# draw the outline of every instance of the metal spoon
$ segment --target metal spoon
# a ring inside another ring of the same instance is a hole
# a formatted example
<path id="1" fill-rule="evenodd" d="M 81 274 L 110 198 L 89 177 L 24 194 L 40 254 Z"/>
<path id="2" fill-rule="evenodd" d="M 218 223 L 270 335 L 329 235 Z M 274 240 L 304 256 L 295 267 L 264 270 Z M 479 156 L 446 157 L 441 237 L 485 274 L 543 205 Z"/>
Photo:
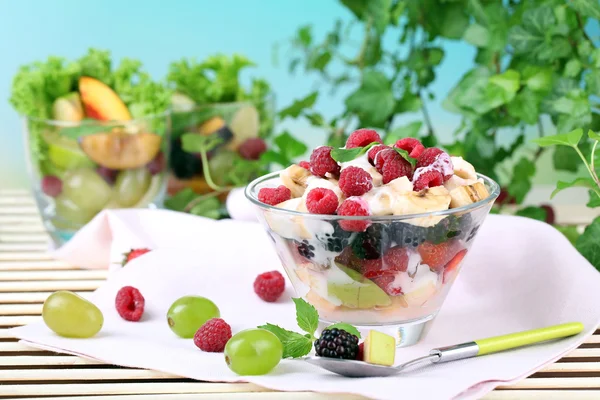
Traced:
<path id="1" fill-rule="evenodd" d="M 429 355 L 421 357 L 393 367 L 372 364 L 361 361 L 336 359 L 324 357 L 305 357 L 304 361 L 340 375 L 350 377 L 383 377 L 397 374 L 411 367 L 427 365 L 464 359 L 489 354 L 551 340 L 572 336 L 581 332 L 584 328 L 583 324 L 577 322 L 557 325 L 544 328 L 498 336 L 431 350 Z"/>

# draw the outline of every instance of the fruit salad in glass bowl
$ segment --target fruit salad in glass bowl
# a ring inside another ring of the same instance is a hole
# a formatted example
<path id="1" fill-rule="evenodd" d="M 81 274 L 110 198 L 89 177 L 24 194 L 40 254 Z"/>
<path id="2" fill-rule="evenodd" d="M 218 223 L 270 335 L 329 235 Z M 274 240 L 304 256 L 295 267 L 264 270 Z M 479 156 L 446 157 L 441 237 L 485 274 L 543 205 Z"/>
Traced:
<path id="1" fill-rule="evenodd" d="M 350 135 L 344 148 L 317 147 L 308 160 L 254 180 L 246 189 L 246 196 L 258 207 L 258 216 L 274 243 L 276 250 L 297 293 L 315 307 L 324 323 L 346 322 L 365 329 L 376 326 L 394 335 L 401 346 L 414 344 L 423 336 L 440 309 L 466 257 L 481 225 L 499 193 L 499 186 L 492 180 L 477 173 L 472 165 L 460 157 L 452 157 L 441 149 L 424 147 L 416 138 L 404 138 L 390 146 L 384 145 L 376 131 L 361 128 Z"/>
<path id="2" fill-rule="evenodd" d="M 27 155 L 34 196 L 44 223 L 54 242 L 58 246 L 69 240 L 72 235 L 103 209 L 156 207 L 162 204 L 166 188 L 166 173 L 169 151 L 170 90 L 155 82 L 141 68 L 141 62 L 125 59 L 113 69 L 109 52 L 92 49 L 80 59 L 71 62 L 52 56 L 46 61 L 23 66 L 14 77 L 11 101 L 16 110 L 24 116 Z"/>

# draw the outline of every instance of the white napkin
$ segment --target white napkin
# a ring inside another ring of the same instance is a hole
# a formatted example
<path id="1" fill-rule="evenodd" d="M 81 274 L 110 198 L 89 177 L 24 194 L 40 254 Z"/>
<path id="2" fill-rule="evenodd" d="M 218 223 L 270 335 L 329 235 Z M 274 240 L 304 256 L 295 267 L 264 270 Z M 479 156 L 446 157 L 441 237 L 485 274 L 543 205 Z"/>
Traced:
<path id="1" fill-rule="evenodd" d="M 499 385 L 514 382 L 527 376 L 575 348 L 594 331 L 600 320 L 600 275 L 569 243 L 563 236 L 549 225 L 524 218 L 492 215 L 481 228 L 464 266 L 428 336 L 418 345 L 397 350 L 397 363 L 423 355 L 433 348 L 513 332 L 573 321 L 583 322 L 586 333 L 571 338 L 478 358 L 437 365 L 394 377 L 355 379 L 337 376 L 299 360 L 283 360 L 273 372 L 264 376 L 239 377 L 228 369 L 221 354 L 204 353 L 196 348 L 191 340 L 178 339 L 169 329 L 165 315 L 172 301 L 183 295 L 194 294 L 210 297 L 219 307 L 223 318 L 230 323 L 234 332 L 269 322 L 297 330 L 289 282 L 285 295 L 276 303 L 264 303 L 253 293 L 252 282 L 258 273 L 281 268 L 271 243 L 261 226 L 255 223 L 229 220 L 217 222 L 197 217 L 156 210 L 118 210 L 103 212 L 57 253 L 64 260 L 97 268 L 105 267 L 112 254 L 113 258 L 129 247 L 146 246 L 154 250 L 110 275 L 110 279 L 90 297 L 104 312 L 105 326 L 96 337 L 89 339 L 68 339 L 57 336 L 41 322 L 13 329 L 11 333 L 34 346 L 85 356 L 118 365 L 158 370 L 204 381 L 236 382 L 244 381 L 279 390 L 358 394 L 380 399 L 415 398 L 437 399 L 478 398 Z M 146 299 L 145 315 L 140 323 L 126 322 L 119 317 L 114 308 L 114 298 L 118 289 L 126 285 L 138 287 Z"/>

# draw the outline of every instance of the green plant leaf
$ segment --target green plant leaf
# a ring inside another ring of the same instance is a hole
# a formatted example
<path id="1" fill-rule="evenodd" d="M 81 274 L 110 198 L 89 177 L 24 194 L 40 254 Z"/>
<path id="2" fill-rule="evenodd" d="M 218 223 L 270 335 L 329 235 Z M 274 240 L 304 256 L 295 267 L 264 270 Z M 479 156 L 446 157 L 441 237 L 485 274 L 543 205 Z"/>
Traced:
<path id="1" fill-rule="evenodd" d="M 448 4 L 435 14 L 437 27 L 441 36 L 451 39 L 460 39 L 469 25 L 469 16 L 467 15 L 463 6 L 459 4 Z"/>
<path id="2" fill-rule="evenodd" d="M 586 89 L 589 93 L 593 95 L 600 96 L 600 69 L 595 69 L 591 71 L 586 75 L 585 74 L 584 80 L 586 84 Z"/>
<path id="3" fill-rule="evenodd" d="M 289 106 L 279 111 L 279 117 L 283 119 L 287 117 L 297 118 L 305 109 L 312 108 L 317 100 L 319 93 L 316 91 L 309 94 L 305 97 L 301 99 L 295 101 Z"/>
<path id="4" fill-rule="evenodd" d="M 593 188 L 595 185 L 594 181 L 590 178 L 585 177 L 581 177 L 569 182 L 562 181 L 558 181 L 557 184 L 556 189 L 552 192 L 551 197 L 552 199 L 558 193 L 565 189 L 572 187 L 582 187 Z"/>
<path id="5" fill-rule="evenodd" d="M 381 127 L 383 124 L 393 112 L 395 107 L 395 102 L 390 83 L 387 78 L 383 73 L 372 70 L 367 70 L 364 73 L 361 85 L 358 89 L 347 97 L 345 103 L 350 112 L 355 112 L 359 117 L 363 126 Z"/>
<path id="6" fill-rule="evenodd" d="M 393 149 L 399 154 L 407 161 L 412 165 L 413 169 L 415 168 L 417 160 L 414 158 L 410 157 L 408 152 L 405 150 L 398 148 L 394 147 Z"/>
<path id="7" fill-rule="evenodd" d="M 77 139 L 81 137 L 95 134 L 106 133 L 110 132 L 112 128 L 118 127 L 122 127 L 124 125 L 108 125 L 104 126 L 100 125 L 77 125 L 79 126 L 67 127 L 60 129 L 60 135 L 67 138 L 72 139 Z"/>
<path id="8" fill-rule="evenodd" d="M 534 139 L 533 141 L 542 147 L 557 145 L 561 145 L 574 147 L 578 144 L 581 139 L 583 135 L 583 129 L 576 129 L 568 133 L 542 137 Z"/>
<path id="9" fill-rule="evenodd" d="M 305 47 L 309 47 L 311 45 L 312 41 L 312 26 L 310 25 L 302 25 L 298 30 L 296 35 L 298 41 L 301 45 Z"/>
<path id="10" fill-rule="evenodd" d="M 335 328 L 346 331 L 347 332 L 358 337 L 360 340 L 361 336 L 361 335 L 357 328 L 352 325 L 345 323 L 336 323 L 327 327 L 326 329 L 331 329 Z"/>
<path id="11" fill-rule="evenodd" d="M 347 162 L 351 161 L 364 154 L 372 147 L 379 143 L 373 142 L 366 146 L 362 147 L 357 147 L 348 149 L 342 148 L 333 148 L 331 152 L 331 157 L 336 161 L 340 163 Z"/>
<path id="12" fill-rule="evenodd" d="M 285 168 L 289 166 L 293 162 L 282 154 L 272 149 L 269 149 L 260 155 L 260 161 L 266 164 L 275 163 L 280 165 Z"/>
<path id="13" fill-rule="evenodd" d="M 589 200 L 587 204 L 587 207 L 592 208 L 600 207 L 600 196 L 596 193 L 600 193 L 600 189 L 596 189 L 599 191 L 597 192 L 591 189 L 589 192 Z"/>
<path id="14" fill-rule="evenodd" d="M 302 142 L 298 140 L 288 132 L 286 131 L 274 138 L 274 144 L 278 147 L 280 151 L 286 158 L 291 159 L 303 155 L 307 150 L 307 146 Z"/>
<path id="15" fill-rule="evenodd" d="M 319 318 L 318 313 L 315 308 L 304 300 L 300 298 L 293 298 L 296 308 L 296 317 L 298 325 L 300 328 L 311 335 L 313 336 L 318 326 Z"/>
<path id="16" fill-rule="evenodd" d="M 582 68 L 581 62 L 579 60 L 575 59 L 571 59 L 566 63 L 564 71 L 564 75 L 571 78 L 575 78 L 580 72 Z"/>
<path id="17" fill-rule="evenodd" d="M 593 140 L 600 141 L 600 134 L 595 132 L 591 130 L 588 130 L 588 137 Z"/>
<path id="18" fill-rule="evenodd" d="M 213 219 L 218 219 L 221 213 L 220 211 L 221 205 L 220 201 L 215 197 L 209 197 L 195 205 L 190 209 L 189 213 L 193 215 L 200 216 Z"/>
<path id="19" fill-rule="evenodd" d="M 420 97 L 407 91 L 400 100 L 396 103 L 396 107 L 395 112 L 397 113 L 410 112 L 414 112 L 420 110 L 422 106 L 422 102 Z"/>
<path id="20" fill-rule="evenodd" d="M 527 65 L 523 71 L 523 80 L 525 81 L 525 85 L 530 89 L 534 91 L 548 92 L 552 89 L 553 75 L 553 69 L 549 67 L 543 67 L 539 66 Z"/>
<path id="21" fill-rule="evenodd" d="M 532 125 L 537 123 L 540 112 L 541 98 L 538 94 L 527 87 L 520 91 L 516 96 L 508 105 L 507 108 L 508 114 L 527 123 Z"/>
<path id="22" fill-rule="evenodd" d="M 579 156 L 576 151 L 569 147 L 563 146 L 559 146 L 554 149 L 552 157 L 555 170 L 560 170 L 572 172 L 577 172 L 581 164 L 581 160 Z"/>
<path id="23" fill-rule="evenodd" d="M 575 246 L 576 242 L 580 235 L 578 231 L 576 226 L 562 226 L 558 225 L 554 227 L 560 232 Z"/>
<path id="24" fill-rule="evenodd" d="M 490 82 L 503 88 L 508 97 L 512 99 L 518 90 L 520 86 L 520 72 L 510 69 L 503 73 L 492 76 L 489 80 Z M 511 100 L 506 100 L 507 102 Z"/>
<path id="25" fill-rule="evenodd" d="M 418 134 L 423 124 L 423 121 L 415 121 L 405 125 L 397 127 L 387 134 L 385 138 L 384 143 L 388 145 L 393 145 L 398 140 L 407 137 L 418 137 Z"/>
<path id="26" fill-rule="evenodd" d="M 568 2 L 568 3 L 572 8 L 579 12 L 584 16 L 589 17 L 596 20 L 600 20 L 600 3 L 596 0 L 572 0 Z"/>
<path id="27" fill-rule="evenodd" d="M 183 150 L 189 153 L 198 153 L 205 152 L 207 153 L 219 146 L 223 141 L 223 139 L 215 134 L 207 135 L 209 136 L 202 135 L 195 133 L 186 133 L 181 136 L 182 146 Z"/>
<path id="28" fill-rule="evenodd" d="M 595 68 L 600 68 L 600 48 L 594 48 L 596 49 L 592 50 L 590 57 L 592 62 L 592 66 Z"/>
<path id="29" fill-rule="evenodd" d="M 526 158 L 522 157 L 514 166 L 512 179 L 507 189 L 510 195 L 515 198 L 515 199 L 518 204 L 522 203 L 531 188 L 531 180 L 535 173 L 535 164 Z"/>
<path id="30" fill-rule="evenodd" d="M 391 0 L 341 0 L 342 4 L 352 11 L 357 18 L 363 21 L 372 20 L 375 27 L 379 34 L 383 33 L 390 20 Z"/>
<path id="31" fill-rule="evenodd" d="M 591 224 L 587 226 L 583 234 L 577 239 L 576 246 L 578 250 L 596 269 L 600 270 L 600 240 L 597 239 L 600 238 L 600 217 L 595 218 Z"/>
<path id="32" fill-rule="evenodd" d="M 164 204 L 167 209 L 175 211 L 184 211 L 185 207 L 195 198 L 199 195 L 190 188 L 185 188 L 169 198 L 165 199 Z"/>
<path id="33" fill-rule="evenodd" d="M 463 39 L 469 43 L 475 46 L 484 48 L 488 46 L 490 39 L 490 32 L 486 27 L 481 25 L 477 23 L 473 23 L 468 27 L 463 36 Z"/>
<path id="34" fill-rule="evenodd" d="M 544 222 L 546 222 L 547 212 L 544 208 L 540 207 L 533 206 L 529 206 L 524 208 L 517 211 L 515 215 L 529 218 L 538 220 Z"/>
<path id="35" fill-rule="evenodd" d="M 283 345 L 283 358 L 299 358 L 309 353 L 312 346 L 312 340 L 301 334 L 296 332 L 290 331 L 273 324 L 268 323 L 257 327 L 260 329 L 264 329 L 271 332 L 276 335 Z"/>

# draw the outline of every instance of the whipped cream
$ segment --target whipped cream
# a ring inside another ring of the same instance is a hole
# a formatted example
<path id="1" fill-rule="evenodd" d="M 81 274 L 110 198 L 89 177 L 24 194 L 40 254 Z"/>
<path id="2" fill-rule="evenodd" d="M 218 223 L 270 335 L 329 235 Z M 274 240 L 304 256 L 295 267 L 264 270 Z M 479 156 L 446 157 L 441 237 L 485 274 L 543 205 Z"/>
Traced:
<path id="1" fill-rule="evenodd" d="M 445 152 L 438 155 L 433 163 L 425 167 L 420 167 L 416 169 L 413 175 L 413 183 L 416 182 L 421 175 L 429 171 L 436 170 L 442 173 L 443 176 L 449 176 L 454 174 L 454 170 L 453 163 L 449 155 Z"/>
<path id="2" fill-rule="evenodd" d="M 415 274 L 412 276 L 407 273 L 400 273 L 396 275 L 394 280 L 391 285 L 395 288 L 401 288 L 403 293 L 406 295 L 419 290 L 428 286 L 437 287 L 440 279 L 440 276 L 431 270 L 429 266 L 425 264 L 419 264 Z"/>
<path id="3" fill-rule="evenodd" d="M 393 180 L 382 186 L 375 187 L 361 197 L 368 205 L 371 214 L 376 216 L 393 214 L 396 202 L 399 197 L 409 192 L 412 192 L 413 186 L 407 177 L 401 177 Z"/>
<path id="4" fill-rule="evenodd" d="M 461 157 L 450 157 L 454 167 L 454 175 L 443 185 L 450 191 L 457 188 L 463 186 L 472 185 L 478 181 L 476 172 L 474 167 L 470 163 L 466 161 Z"/>

